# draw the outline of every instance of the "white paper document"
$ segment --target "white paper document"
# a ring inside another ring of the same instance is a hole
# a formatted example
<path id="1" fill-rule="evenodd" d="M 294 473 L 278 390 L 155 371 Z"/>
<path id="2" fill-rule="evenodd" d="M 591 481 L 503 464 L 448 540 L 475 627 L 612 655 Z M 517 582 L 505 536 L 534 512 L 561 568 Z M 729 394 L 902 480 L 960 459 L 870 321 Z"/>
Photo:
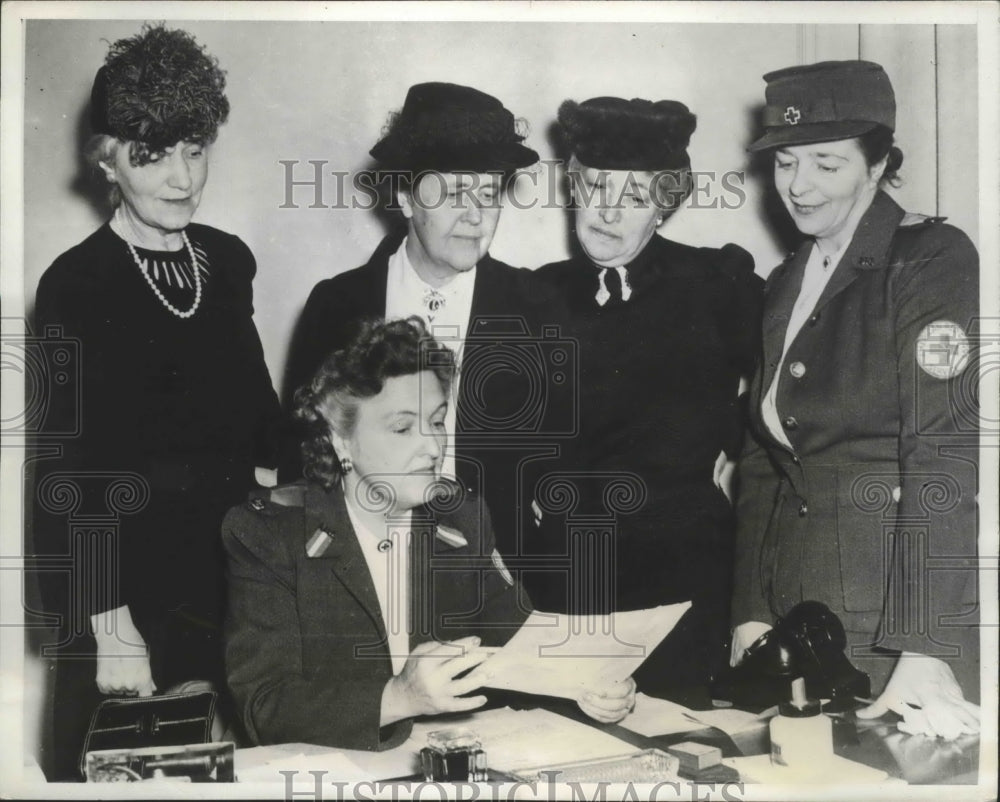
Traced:
<path id="1" fill-rule="evenodd" d="M 638 692 L 634 708 L 618 725 L 644 736 L 650 737 L 702 729 L 703 725 L 697 722 L 691 715 L 692 711 L 682 705 L 666 700 L 648 696 Z"/>
<path id="2" fill-rule="evenodd" d="M 700 711 L 690 711 L 690 716 L 693 720 L 714 728 L 721 730 L 731 737 L 739 734 L 765 728 L 769 721 L 778 711 L 775 706 L 760 713 L 753 713 L 733 708 L 721 708 L 713 710 Z"/>
<path id="3" fill-rule="evenodd" d="M 886 772 L 835 755 L 811 765 L 791 767 L 772 764 L 769 754 L 745 757 L 724 758 L 723 763 L 739 772 L 742 781 L 746 782 L 793 786 L 808 785 L 860 785 L 873 786 L 881 784 L 890 789 L 897 786 L 906 786 L 905 780 L 890 777 Z"/>
<path id="4" fill-rule="evenodd" d="M 651 609 L 590 616 L 533 612 L 507 644 L 481 665 L 480 670 L 487 674 L 484 686 L 575 699 L 585 690 L 628 678 L 676 625 L 690 606 L 690 601 Z"/>
<path id="5" fill-rule="evenodd" d="M 241 782 L 285 782 L 290 780 L 293 784 L 298 781 L 315 785 L 315 779 L 311 772 L 324 770 L 329 777 L 349 782 L 355 782 L 372 779 L 372 775 L 348 758 L 343 752 L 330 750 L 308 755 L 301 751 L 287 757 L 280 757 L 255 765 L 248 765 L 238 770 L 237 779 Z M 293 772 L 290 776 L 281 772 Z"/>

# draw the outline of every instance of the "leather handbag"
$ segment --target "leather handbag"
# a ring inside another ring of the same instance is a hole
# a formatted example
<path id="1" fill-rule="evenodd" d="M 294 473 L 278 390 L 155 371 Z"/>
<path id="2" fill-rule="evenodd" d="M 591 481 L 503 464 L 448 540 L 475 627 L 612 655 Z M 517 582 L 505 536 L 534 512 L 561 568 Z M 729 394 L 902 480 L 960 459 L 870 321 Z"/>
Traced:
<path id="1" fill-rule="evenodd" d="M 212 740 L 211 732 L 217 697 L 213 690 L 194 693 L 181 693 L 147 697 L 125 697 L 105 700 L 95 709 L 85 738 L 79 764 L 82 776 L 84 772 L 87 752 L 112 749 L 130 749 L 159 746 L 176 746 L 207 743 Z"/>

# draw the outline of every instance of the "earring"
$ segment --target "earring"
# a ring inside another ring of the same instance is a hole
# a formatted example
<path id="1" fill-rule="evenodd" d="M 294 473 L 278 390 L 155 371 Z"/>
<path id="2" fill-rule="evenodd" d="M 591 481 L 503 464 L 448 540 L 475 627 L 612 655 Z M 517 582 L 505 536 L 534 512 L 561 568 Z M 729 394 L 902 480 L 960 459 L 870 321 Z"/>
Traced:
<path id="1" fill-rule="evenodd" d="M 353 464 L 350 458 L 345 457 L 340 460 L 340 467 L 343 475 L 350 473 L 353 469 Z"/>

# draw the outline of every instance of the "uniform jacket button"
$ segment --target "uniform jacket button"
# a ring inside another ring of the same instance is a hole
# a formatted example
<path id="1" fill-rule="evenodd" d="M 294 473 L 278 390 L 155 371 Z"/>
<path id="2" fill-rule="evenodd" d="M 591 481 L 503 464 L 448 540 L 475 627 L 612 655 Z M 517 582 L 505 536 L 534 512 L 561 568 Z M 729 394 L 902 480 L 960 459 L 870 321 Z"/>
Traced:
<path id="1" fill-rule="evenodd" d="M 818 322 L 820 318 L 820 313 L 816 313 L 809 317 L 808 322 L 809 326 L 815 326 Z"/>
<path id="2" fill-rule="evenodd" d="M 798 423 L 797 419 L 793 416 L 788 416 L 781 422 L 785 429 L 792 431 L 796 430 L 798 427 Z"/>
<path id="3" fill-rule="evenodd" d="M 803 502 L 798 509 L 798 513 L 799 517 L 805 517 L 808 513 L 808 509 L 807 504 Z"/>
<path id="4" fill-rule="evenodd" d="M 801 361 L 792 362 L 789 367 L 790 374 L 795 378 L 800 378 L 806 374 L 806 366 Z"/>

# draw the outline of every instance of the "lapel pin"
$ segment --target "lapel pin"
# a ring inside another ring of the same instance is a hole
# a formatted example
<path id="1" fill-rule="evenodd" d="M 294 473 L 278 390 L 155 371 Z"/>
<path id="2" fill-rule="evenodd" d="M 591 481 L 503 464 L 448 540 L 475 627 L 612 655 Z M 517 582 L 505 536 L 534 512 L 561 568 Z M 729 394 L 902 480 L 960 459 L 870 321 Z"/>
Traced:
<path id="1" fill-rule="evenodd" d="M 306 547 L 307 556 L 311 558 L 316 558 L 322 556 L 328 549 L 333 541 L 333 536 L 328 532 L 322 528 L 317 528 L 307 542 Z"/>
<path id="2" fill-rule="evenodd" d="M 468 542 L 462 533 L 458 530 L 438 523 L 437 526 L 436 537 L 452 547 L 456 548 L 468 546 Z"/>

